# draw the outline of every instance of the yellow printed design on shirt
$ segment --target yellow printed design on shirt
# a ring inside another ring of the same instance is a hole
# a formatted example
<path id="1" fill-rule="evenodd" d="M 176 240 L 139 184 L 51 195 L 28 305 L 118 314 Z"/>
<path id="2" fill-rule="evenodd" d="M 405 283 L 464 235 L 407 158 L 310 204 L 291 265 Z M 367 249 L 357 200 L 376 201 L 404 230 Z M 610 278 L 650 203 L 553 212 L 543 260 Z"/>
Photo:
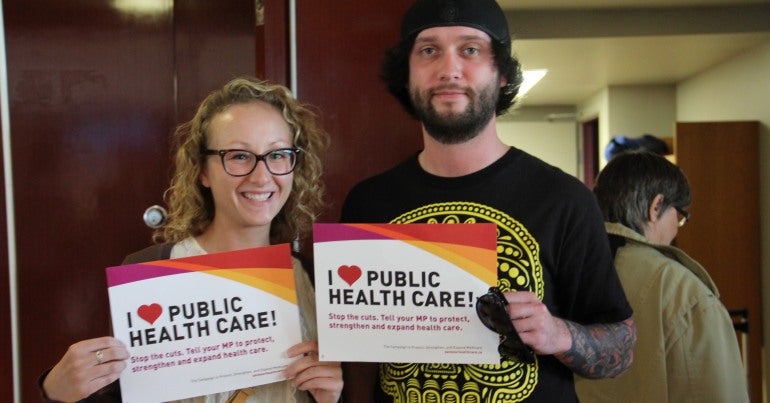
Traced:
<path id="1" fill-rule="evenodd" d="M 382 390 L 399 402 L 473 402 L 482 403 L 523 401 L 532 393 L 538 381 L 538 361 L 529 365 L 514 361 L 505 361 L 498 365 L 465 365 L 443 364 L 389 363 L 381 365 L 380 381 Z M 522 224 L 502 212 L 480 204 L 463 202 L 452 202 L 427 205 L 401 215 L 390 222 L 395 224 L 418 223 L 493 223 L 497 225 L 498 285 L 503 291 L 514 289 L 532 291 L 542 300 L 544 293 L 543 271 L 539 258 L 539 245 Z"/>

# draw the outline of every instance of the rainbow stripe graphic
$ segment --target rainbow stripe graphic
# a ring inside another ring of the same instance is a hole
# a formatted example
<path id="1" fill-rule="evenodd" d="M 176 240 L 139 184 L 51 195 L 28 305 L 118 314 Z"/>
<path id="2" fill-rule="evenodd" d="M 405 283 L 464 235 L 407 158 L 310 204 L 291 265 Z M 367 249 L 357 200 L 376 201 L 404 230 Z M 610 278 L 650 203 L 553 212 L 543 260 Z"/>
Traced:
<path id="1" fill-rule="evenodd" d="M 110 267 L 106 269 L 108 287 L 112 287 L 167 276 L 195 272 L 221 277 L 256 288 L 295 304 L 297 303 L 294 281 L 293 268 L 289 244 L 280 244 L 264 247 L 221 253 L 203 255 L 177 259 L 162 260 L 136 264 Z"/>
<path id="2" fill-rule="evenodd" d="M 487 284 L 495 284 L 497 280 L 497 232 L 496 225 L 491 223 L 468 224 L 314 224 L 314 243 L 359 240 L 384 240 L 388 239 L 401 241 L 428 252 L 445 260 L 478 278 Z M 457 227 L 462 225 L 462 231 Z"/>

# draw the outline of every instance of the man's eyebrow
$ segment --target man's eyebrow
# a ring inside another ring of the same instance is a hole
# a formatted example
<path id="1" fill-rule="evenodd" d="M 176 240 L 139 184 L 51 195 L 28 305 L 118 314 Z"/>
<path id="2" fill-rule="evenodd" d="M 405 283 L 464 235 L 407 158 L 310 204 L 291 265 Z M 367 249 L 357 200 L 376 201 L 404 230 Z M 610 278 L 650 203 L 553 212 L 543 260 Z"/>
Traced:
<path id="1" fill-rule="evenodd" d="M 436 40 L 436 37 L 434 36 L 420 36 L 422 37 L 418 37 L 415 39 L 415 43 L 423 43 L 432 42 Z"/>
<path id="2" fill-rule="evenodd" d="M 471 34 L 466 35 L 462 35 L 458 38 L 463 41 L 474 41 L 487 42 L 491 42 L 491 39 L 483 35 Z M 424 36 L 420 36 L 415 39 L 415 43 L 423 43 L 434 42 L 438 40 L 438 35 L 428 35 Z"/>

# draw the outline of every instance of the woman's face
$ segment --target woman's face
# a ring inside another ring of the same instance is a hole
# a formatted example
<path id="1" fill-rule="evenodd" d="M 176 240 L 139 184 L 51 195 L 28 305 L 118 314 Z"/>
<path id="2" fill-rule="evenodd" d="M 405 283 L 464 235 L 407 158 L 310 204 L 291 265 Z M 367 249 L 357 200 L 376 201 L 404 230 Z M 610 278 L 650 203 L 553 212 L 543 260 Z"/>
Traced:
<path id="1" fill-rule="evenodd" d="M 670 245 L 673 241 L 678 233 L 679 224 L 679 220 L 676 208 L 669 206 L 658 216 L 654 219 L 649 221 L 644 229 L 645 233 L 645 237 L 655 244 L 664 245 Z"/>
<path id="2" fill-rule="evenodd" d="M 206 157 L 201 176 L 201 183 L 212 190 L 215 212 L 214 222 L 218 225 L 228 227 L 234 230 L 255 227 L 263 227 L 269 232 L 271 221 L 279 212 L 288 198 L 292 189 L 293 173 L 282 175 L 273 175 L 267 169 L 264 161 L 258 161 L 254 170 L 246 176 L 236 177 L 225 172 L 220 155 L 211 155 Z M 240 149 L 260 155 L 276 149 L 293 147 L 292 137 L 289 126 L 275 107 L 263 102 L 256 101 L 250 103 L 232 105 L 213 117 L 209 126 L 208 149 L 215 150 Z"/>

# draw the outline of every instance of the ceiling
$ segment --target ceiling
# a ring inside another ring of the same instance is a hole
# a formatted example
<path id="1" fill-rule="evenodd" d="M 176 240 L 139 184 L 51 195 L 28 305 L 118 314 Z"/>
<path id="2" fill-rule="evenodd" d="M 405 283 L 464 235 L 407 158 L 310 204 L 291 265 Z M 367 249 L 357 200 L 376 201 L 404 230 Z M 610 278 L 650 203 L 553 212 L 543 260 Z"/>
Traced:
<path id="1" fill-rule="evenodd" d="M 548 69 L 548 74 L 518 103 L 519 107 L 550 106 L 574 106 L 609 86 L 620 85 L 655 85 L 676 84 L 732 57 L 770 41 L 770 0 L 497 0 L 506 13 L 513 38 L 513 52 L 525 69 Z"/>

